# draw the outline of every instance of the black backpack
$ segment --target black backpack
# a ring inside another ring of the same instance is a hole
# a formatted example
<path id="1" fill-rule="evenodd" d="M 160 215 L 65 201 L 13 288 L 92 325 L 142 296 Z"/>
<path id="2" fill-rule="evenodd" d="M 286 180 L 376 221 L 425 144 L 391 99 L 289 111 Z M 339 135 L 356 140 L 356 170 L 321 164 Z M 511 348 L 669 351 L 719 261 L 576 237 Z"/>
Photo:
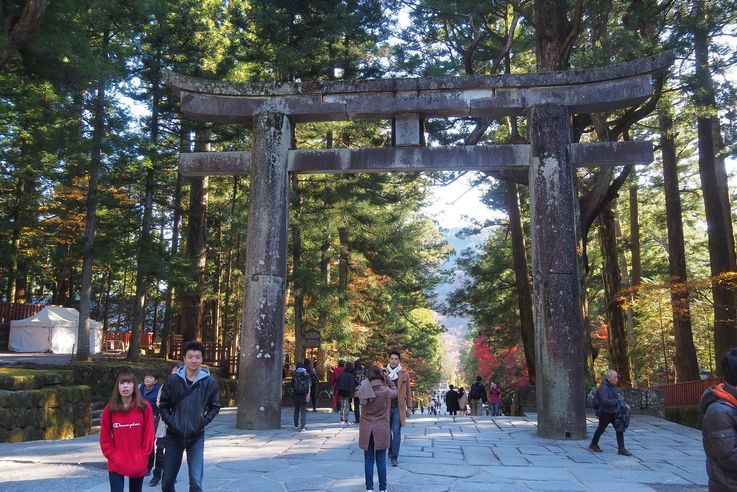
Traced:
<path id="1" fill-rule="evenodd" d="M 588 395 L 588 398 L 591 404 L 591 406 L 595 413 L 597 417 L 601 417 L 601 405 L 599 397 L 599 388 L 595 388 L 591 389 Z"/>
<path id="2" fill-rule="evenodd" d="M 311 381 L 311 376 L 305 371 L 300 373 L 295 372 L 292 383 L 294 393 L 298 395 L 305 395 L 309 392 Z"/>
<path id="3" fill-rule="evenodd" d="M 474 383 L 471 388 L 469 394 L 469 399 L 477 400 L 482 398 L 481 390 L 480 385 L 479 383 Z"/>

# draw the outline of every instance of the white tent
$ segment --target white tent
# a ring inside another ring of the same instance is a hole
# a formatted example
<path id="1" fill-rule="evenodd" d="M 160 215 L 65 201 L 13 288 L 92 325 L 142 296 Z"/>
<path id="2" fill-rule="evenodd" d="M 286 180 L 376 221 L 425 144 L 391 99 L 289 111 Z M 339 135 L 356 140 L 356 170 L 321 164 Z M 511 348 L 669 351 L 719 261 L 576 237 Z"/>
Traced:
<path id="1" fill-rule="evenodd" d="M 9 350 L 16 352 L 48 352 L 67 354 L 75 353 L 77 349 L 77 338 L 79 319 L 79 314 L 76 309 L 53 306 L 47 306 L 34 316 L 21 320 L 14 320 L 10 322 Z M 89 339 L 90 353 L 100 353 L 102 344 L 102 323 L 90 319 L 90 334 Z"/>

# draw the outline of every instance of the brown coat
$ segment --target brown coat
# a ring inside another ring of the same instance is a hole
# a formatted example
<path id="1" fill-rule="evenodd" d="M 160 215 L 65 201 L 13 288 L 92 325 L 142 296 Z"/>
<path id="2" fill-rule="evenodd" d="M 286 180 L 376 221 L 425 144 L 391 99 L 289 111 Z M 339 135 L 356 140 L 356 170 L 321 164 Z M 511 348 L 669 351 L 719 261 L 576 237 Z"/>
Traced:
<path id="1" fill-rule="evenodd" d="M 412 402 L 412 397 L 409 374 L 404 368 L 399 373 L 396 381 L 395 381 L 398 393 L 398 404 L 401 426 L 405 425 L 406 419 L 406 415 L 408 407 L 411 408 Z"/>
<path id="2" fill-rule="evenodd" d="M 389 380 L 388 385 L 380 380 L 365 381 L 361 384 L 370 384 L 373 388 L 376 398 L 361 405 L 360 421 L 359 426 L 359 447 L 364 450 L 368 450 L 369 442 L 372 433 L 374 438 L 374 449 L 379 450 L 388 449 L 390 444 L 390 427 L 389 423 L 391 399 L 397 397 L 397 391 L 393 381 Z"/>

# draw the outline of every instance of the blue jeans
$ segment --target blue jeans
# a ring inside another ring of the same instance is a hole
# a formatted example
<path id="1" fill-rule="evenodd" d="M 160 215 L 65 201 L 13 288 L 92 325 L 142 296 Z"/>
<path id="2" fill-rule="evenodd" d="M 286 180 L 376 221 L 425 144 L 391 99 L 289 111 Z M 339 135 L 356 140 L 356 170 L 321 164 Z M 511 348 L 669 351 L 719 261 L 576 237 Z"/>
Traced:
<path id="1" fill-rule="evenodd" d="M 500 414 L 500 403 L 490 403 L 490 405 L 492 409 L 492 416 L 499 416 Z"/>
<path id="2" fill-rule="evenodd" d="M 375 461 L 379 479 L 379 490 L 386 490 L 387 486 L 387 475 L 386 454 L 386 450 L 375 450 L 374 445 L 373 433 L 370 437 L 369 442 L 368 449 L 364 451 L 365 473 L 365 488 L 368 490 L 373 490 L 373 467 Z"/>
<path id="3" fill-rule="evenodd" d="M 399 454 L 401 441 L 401 424 L 400 411 L 398 407 L 392 407 L 390 414 L 390 425 L 391 437 L 389 454 L 391 459 L 397 459 Z"/>
<path id="4" fill-rule="evenodd" d="M 186 446 L 173 437 L 168 436 L 164 458 L 164 467 L 162 485 L 162 492 L 175 492 L 175 486 L 176 478 L 179 472 L 184 451 L 186 450 L 189 475 L 189 492 L 202 492 L 202 484 L 204 460 L 204 433 L 192 443 Z"/>
<path id="5" fill-rule="evenodd" d="M 110 488 L 111 492 L 124 492 L 124 476 L 117 473 L 109 471 L 109 476 Z M 129 492 L 142 492 L 143 477 L 133 478 L 129 477 Z"/>

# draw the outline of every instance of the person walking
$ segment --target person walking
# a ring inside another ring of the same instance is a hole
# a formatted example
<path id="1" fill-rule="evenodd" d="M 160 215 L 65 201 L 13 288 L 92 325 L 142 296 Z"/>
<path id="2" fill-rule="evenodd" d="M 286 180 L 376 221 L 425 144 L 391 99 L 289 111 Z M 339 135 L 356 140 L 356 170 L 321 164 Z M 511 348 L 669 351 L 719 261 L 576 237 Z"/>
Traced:
<path id="1" fill-rule="evenodd" d="M 387 366 L 388 376 L 394 383 L 397 389 L 397 396 L 391 400 L 390 423 L 391 436 L 390 449 L 390 458 L 391 466 L 395 467 L 398 466 L 398 458 L 401 442 L 401 428 L 405 423 L 411 412 L 408 407 L 412 402 L 412 396 L 410 384 L 410 380 L 408 372 L 402 368 L 401 361 L 401 354 L 397 351 L 391 351 Z"/>
<path id="2" fill-rule="evenodd" d="M 448 390 L 445 395 L 445 400 L 446 408 L 449 414 L 453 417 L 453 421 L 455 421 L 457 413 L 460 409 L 459 402 L 459 396 L 455 389 L 454 390 L 454 385 L 450 384 Z"/>
<path id="3" fill-rule="evenodd" d="M 490 387 L 489 394 L 489 400 L 491 408 L 491 416 L 500 416 L 501 398 L 501 391 L 499 387 L 496 383 L 492 382 Z"/>
<path id="4" fill-rule="evenodd" d="M 629 405 L 622 401 L 617 390 L 618 375 L 615 370 L 610 369 L 606 373 L 597 392 L 597 396 L 600 410 L 599 417 L 599 423 L 588 449 L 594 452 L 602 452 L 602 450 L 598 445 L 599 439 L 610 423 L 615 429 L 616 437 L 618 448 L 618 455 L 631 456 L 631 453 L 625 448 L 624 439 L 624 431 L 629 422 L 629 413 L 630 409 Z M 627 419 L 625 425 L 623 418 Z M 620 423 L 617 422 L 619 416 Z"/>
<path id="5" fill-rule="evenodd" d="M 355 382 L 355 389 L 353 401 L 353 408 L 355 420 L 355 423 L 360 423 L 360 400 L 358 396 L 358 391 L 361 383 L 366 377 L 365 373 L 365 369 L 361 361 L 357 359 L 354 363 L 353 371 Z"/>
<path id="6" fill-rule="evenodd" d="M 700 403 L 700 409 L 704 416 L 702 423 L 703 446 L 706 456 L 706 468 L 709 479 L 708 484 L 710 492 L 727 492 L 737 490 L 737 348 L 733 348 L 726 352 L 721 361 L 721 368 L 726 382 L 709 388 L 703 393 Z"/>
<path id="7" fill-rule="evenodd" d="M 148 370 L 145 374 L 143 383 L 139 385 L 139 392 L 144 399 L 149 403 L 153 411 L 154 423 L 154 430 L 159 419 L 158 403 L 158 398 L 161 386 L 157 383 L 158 375 L 155 371 Z M 149 456 L 146 476 L 150 475 L 156 460 L 163 460 L 164 450 L 160 447 L 158 448 L 154 445 Z"/>
<path id="8" fill-rule="evenodd" d="M 469 391 L 468 397 L 472 416 L 479 416 L 479 410 L 483 405 L 487 403 L 488 399 L 484 385 L 481 376 L 476 376 L 475 382 L 474 382 Z"/>
<path id="9" fill-rule="evenodd" d="M 362 382 L 359 388 L 359 400 L 362 408 L 359 426 L 359 446 L 364 452 L 365 478 L 365 487 L 367 492 L 372 492 L 374 488 L 373 473 L 374 463 L 376 463 L 380 492 L 385 492 L 387 488 L 387 477 L 386 452 L 390 445 L 390 401 L 398 397 L 397 389 L 387 370 L 371 365 L 366 372 L 367 376 Z"/>
<path id="10" fill-rule="evenodd" d="M 311 404 L 313 409 L 313 412 L 317 412 L 317 397 L 319 380 L 319 376 L 315 368 L 314 362 L 307 357 L 304 361 L 304 366 L 307 371 L 311 376 L 310 399 Z"/>
<path id="11" fill-rule="evenodd" d="M 148 469 L 149 456 L 154 444 L 154 426 L 153 411 L 150 404 L 143 398 L 138 390 L 135 375 L 129 370 L 123 370 L 117 376 L 111 399 L 103 410 L 99 440 L 102 453 L 108 461 L 108 473 L 111 492 L 124 492 L 124 478 L 128 476 L 129 492 L 140 492 Z"/>
<path id="12" fill-rule="evenodd" d="M 465 416 L 467 411 L 468 399 L 468 395 L 465 391 L 463 387 L 460 387 L 458 391 L 459 409 L 461 416 Z"/>
<path id="13" fill-rule="evenodd" d="M 332 402 L 334 411 L 339 412 L 340 408 L 340 398 L 336 389 L 336 384 L 338 379 L 345 368 L 345 361 L 341 359 L 338 362 L 338 366 L 333 371 L 331 377 L 331 388 L 333 389 L 333 393 Z"/>
<path id="14" fill-rule="evenodd" d="M 303 363 L 297 363 L 296 368 L 292 376 L 293 403 L 294 407 L 294 424 L 295 430 L 305 431 L 306 427 L 307 402 L 310 401 L 310 395 L 312 383 L 312 378 L 308 371 L 305 367 Z M 300 423 L 300 415 L 301 417 L 301 426 Z"/>
<path id="15" fill-rule="evenodd" d="M 174 492 L 176 478 L 180 470 L 183 454 L 186 450 L 189 475 L 189 492 L 201 492 L 204 462 L 205 427 L 217 416 L 221 407 L 217 382 L 209 372 L 201 367 L 203 359 L 204 347 L 200 341 L 189 341 L 184 345 L 183 352 L 184 365 L 168 378 L 161 391 L 160 406 L 161 417 L 167 426 L 167 443 L 162 485 L 162 492 Z"/>
<path id="16" fill-rule="evenodd" d="M 167 427 L 163 420 L 161 420 L 160 411 L 158 417 L 155 421 L 155 429 L 156 449 L 157 449 L 153 471 L 153 475 L 148 485 L 155 488 L 160 482 L 162 477 L 165 457 L 165 452 L 167 440 Z M 170 365 L 170 374 L 176 373 L 180 366 L 180 362 L 176 362 Z M 157 395 L 156 404 L 158 409 L 160 406 L 161 391 L 159 391 Z"/>
<path id="17" fill-rule="evenodd" d="M 336 390 L 340 398 L 340 420 L 342 425 L 347 425 L 349 422 L 348 417 L 355 390 L 355 378 L 353 372 L 353 363 L 348 362 L 336 382 Z"/>

